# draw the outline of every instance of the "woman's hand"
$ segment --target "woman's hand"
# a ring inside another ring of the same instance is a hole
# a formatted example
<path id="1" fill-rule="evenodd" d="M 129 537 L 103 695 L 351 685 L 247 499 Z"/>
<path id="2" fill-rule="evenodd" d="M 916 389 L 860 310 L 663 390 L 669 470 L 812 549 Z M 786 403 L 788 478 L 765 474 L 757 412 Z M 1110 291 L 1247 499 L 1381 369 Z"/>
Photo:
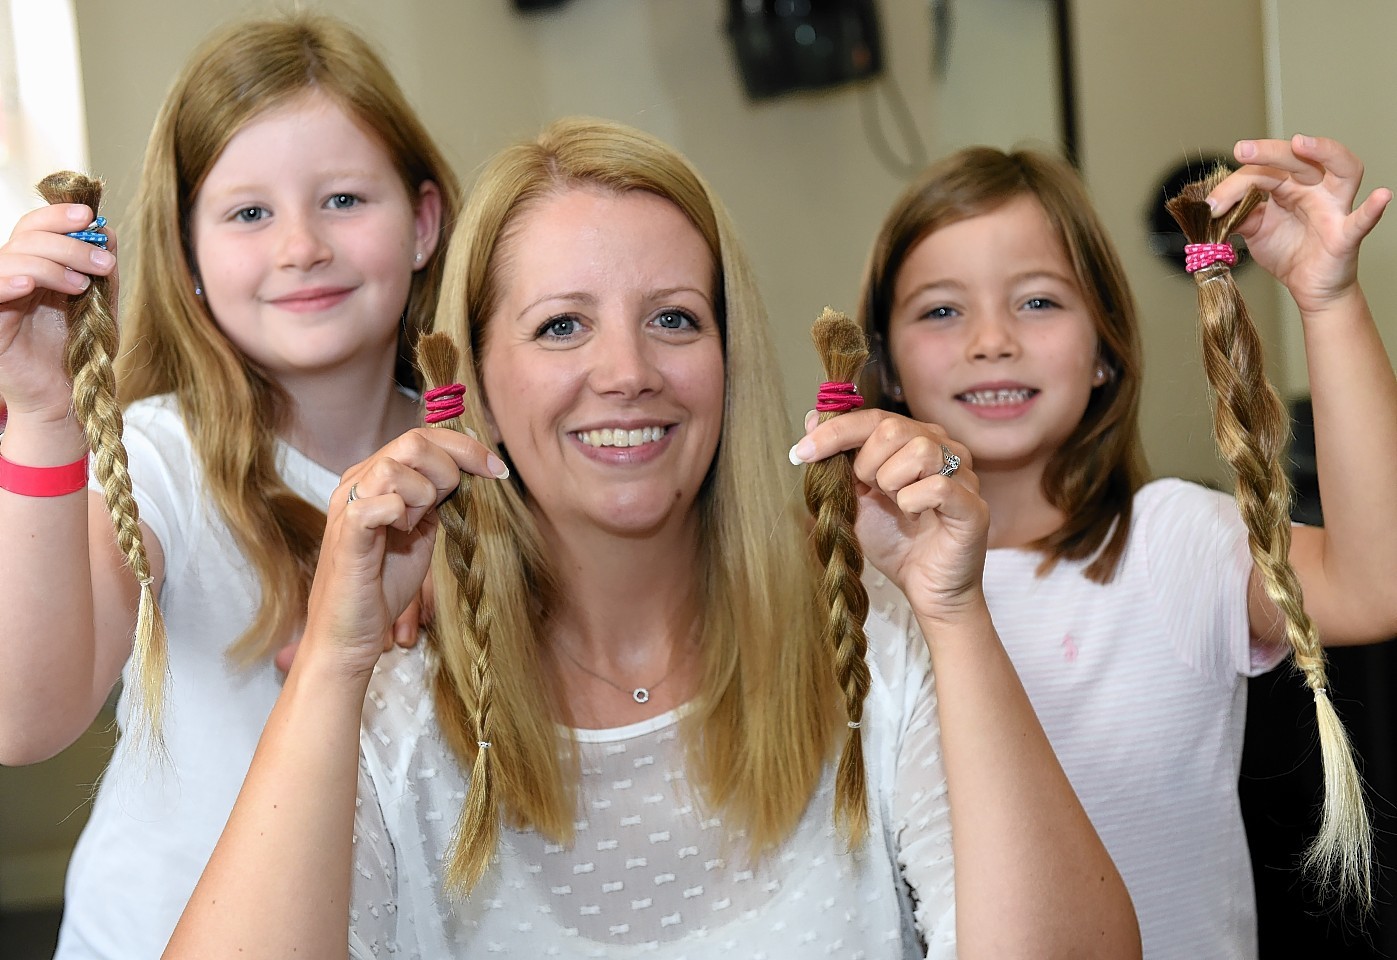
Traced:
<path id="1" fill-rule="evenodd" d="M 1244 140 L 1237 143 L 1233 154 L 1244 166 L 1224 180 L 1208 197 L 1213 209 L 1220 214 L 1231 207 L 1253 186 L 1270 195 L 1238 228 L 1253 258 L 1287 287 L 1304 315 L 1317 312 L 1356 289 L 1358 248 L 1377 223 L 1393 194 L 1386 188 L 1375 190 L 1354 210 L 1364 170 L 1361 161 L 1342 144 L 1330 139 L 1297 135 L 1288 140 Z"/>
<path id="2" fill-rule="evenodd" d="M 84 229 L 93 221 L 91 208 L 78 204 L 55 204 L 35 209 L 21 218 L 7 243 L 0 247 L 0 393 L 5 396 L 11 418 L 30 413 L 52 419 L 64 419 L 71 405 L 71 390 L 63 369 L 63 351 L 67 336 L 67 308 L 69 298 L 86 290 L 92 276 L 115 276 L 115 237 L 108 228 L 108 251 L 63 234 Z"/>
<path id="3" fill-rule="evenodd" d="M 347 470 L 332 497 L 320 557 L 309 600 L 307 626 L 295 659 L 298 663 L 312 652 L 332 652 L 351 675 L 368 676 L 380 654 L 394 643 L 393 624 L 421 592 L 430 561 L 438 522 L 436 507 L 460 484 L 462 471 L 492 481 L 505 473 L 503 463 L 478 441 L 451 430 L 416 428 L 389 443 L 371 458 Z"/>
<path id="4" fill-rule="evenodd" d="M 792 452 L 803 462 L 814 462 L 841 451 L 856 450 L 853 465 L 860 505 L 856 529 L 866 559 L 899 586 L 917 614 L 932 621 L 953 620 L 972 606 L 983 607 L 982 576 L 987 544 L 988 507 L 978 494 L 979 485 L 965 447 L 950 440 L 938 426 L 920 423 L 883 410 L 860 410 L 839 416 L 817 425 L 808 420 L 809 431 Z M 943 444 L 960 463 L 949 477 L 940 473 L 947 463 L 942 450 Z"/>

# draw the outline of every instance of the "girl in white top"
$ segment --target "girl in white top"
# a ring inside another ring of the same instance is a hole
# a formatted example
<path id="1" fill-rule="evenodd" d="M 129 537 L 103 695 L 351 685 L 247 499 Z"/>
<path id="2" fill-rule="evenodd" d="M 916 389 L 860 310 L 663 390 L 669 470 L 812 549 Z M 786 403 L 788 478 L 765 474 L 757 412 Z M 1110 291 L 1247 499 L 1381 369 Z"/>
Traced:
<path id="1" fill-rule="evenodd" d="M 1237 794 L 1247 676 L 1270 668 L 1283 657 L 1278 612 L 1260 585 L 1233 498 L 1176 480 L 1146 481 L 1137 423 L 1141 360 L 1136 315 L 1120 264 L 1074 173 L 1059 161 L 1037 154 L 973 148 L 931 167 L 893 207 L 874 246 L 860 308 L 878 358 L 863 386 L 879 405 L 938 425 L 968 444 L 991 515 L 985 589 L 994 620 L 1056 753 L 1125 878 L 1139 913 L 1146 957 L 1253 958 L 1257 953 L 1253 889 Z M 1271 195 L 1240 227 L 1253 259 L 1289 287 L 1304 323 L 1326 514 L 1325 529 L 1296 528 L 1290 556 L 1304 586 L 1305 604 L 1327 643 L 1372 642 L 1397 634 L 1397 598 L 1389 573 L 1397 564 L 1397 386 L 1355 275 L 1358 249 L 1392 195 L 1377 189 L 1355 209 L 1362 167 L 1336 142 L 1299 136 L 1288 141 L 1242 141 L 1235 150 L 1242 167 L 1212 192 L 1213 211 L 1227 210 L 1254 184 Z"/>
<path id="2" fill-rule="evenodd" d="M 417 402 L 394 383 L 400 348 L 429 320 L 440 282 L 439 233 L 456 206 L 450 172 L 378 57 L 361 37 L 331 19 L 302 16 L 231 25 L 198 48 L 169 94 L 151 135 L 129 251 L 138 255 L 126 277 L 122 382 L 130 472 L 169 634 L 169 684 L 162 734 L 169 762 L 158 763 L 129 736 L 137 684 L 127 682 L 118 705 L 119 742 L 68 874 L 60 957 L 152 957 L 163 947 L 221 829 L 281 683 L 272 658 L 298 634 L 329 498 L 341 472 L 417 420 Z M 0 488 L 0 577 L 8 601 L 0 631 L 0 763 L 34 763 L 65 748 L 91 723 L 130 657 L 137 584 L 124 565 L 98 494 L 35 497 Z M 27 213 L 0 252 L 0 387 L 10 410 L 0 454 L 26 477 L 87 456 L 62 364 L 65 302 L 95 275 L 112 275 L 116 253 L 64 236 L 93 218 L 86 206 L 54 205 Z"/>
<path id="3" fill-rule="evenodd" d="M 867 697 L 847 697 L 822 637 L 813 558 L 801 520 L 790 510 L 775 361 L 748 266 L 719 203 L 682 157 L 646 134 L 600 121 L 572 120 L 498 156 L 481 176 L 455 235 L 437 327 L 464 355 L 423 365 L 466 384 L 463 419 L 482 439 L 443 429 L 412 431 L 346 473 L 334 497 L 302 644 L 223 837 L 167 951 L 166 957 L 340 957 L 405 956 L 912 957 L 1125 957 L 1138 955 L 1138 935 L 1125 891 L 1060 771 L 990 623 L 979 585 L 987 518 L 969 462 L 944 476 L 941 433 L 877 410 L 838 416 L 861 488 L 859 538 L 889 582 L 873 581 Z M 381 634 L 419 584 L 438 538 L 438 621 L 428 650 L 382 655 Z M 866 828 L 852 828 L 833 812 L 853 780 L 834 758 L 850 737 L 864 746 Z"/>

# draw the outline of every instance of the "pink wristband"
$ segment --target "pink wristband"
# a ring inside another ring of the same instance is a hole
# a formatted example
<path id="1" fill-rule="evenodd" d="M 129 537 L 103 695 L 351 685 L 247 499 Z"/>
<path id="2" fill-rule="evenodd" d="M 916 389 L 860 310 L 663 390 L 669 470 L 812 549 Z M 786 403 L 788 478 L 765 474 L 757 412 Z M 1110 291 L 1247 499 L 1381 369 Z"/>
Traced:
<path id="1" fill-rule="evenodd" d="M 34 497 L 58 497 L 74 493 L 87 487 L 88 459 L 86 455 L 81 459 L 70 464 L 50 467 L 29 467 L 16 464 L 0 456 L 0 488 L 21 496 Z"/>

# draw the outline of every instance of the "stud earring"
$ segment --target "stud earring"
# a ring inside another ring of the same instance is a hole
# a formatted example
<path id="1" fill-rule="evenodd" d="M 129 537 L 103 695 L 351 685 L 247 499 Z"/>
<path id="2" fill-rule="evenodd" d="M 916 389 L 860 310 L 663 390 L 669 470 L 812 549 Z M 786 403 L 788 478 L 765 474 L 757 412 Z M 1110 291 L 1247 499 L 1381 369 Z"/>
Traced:
<path id="1" fill-rule="evenodd" d="M 1105 383 L 1109 378 L 1107 368 L 1102 364 L 1098 364 L 1095 371 L 1093 381 L 1094 386 L 1099 386 Z"/>
<path id="2" fill-rule="evenodd" d="M 194 289 L 194 293 L 196 297 L 202 297 L 203 295 L 202 287 L 199 285 L 197 283 Z"/>
<path id="3" fill-rule="evenodd" d="M 422 252 L 418 251 L 415 255 L 415 259 L 414 260 L 415 264 L 421 264 L 423 260 L 423 256 Z"/>
<path id="4" fill-rule="evenodd" d="M 897 400 L 901 400 L 903 395 L 903 391 L 900 384 L 894 383 L 891 388 L 890 393 L 892 397 Z"/>

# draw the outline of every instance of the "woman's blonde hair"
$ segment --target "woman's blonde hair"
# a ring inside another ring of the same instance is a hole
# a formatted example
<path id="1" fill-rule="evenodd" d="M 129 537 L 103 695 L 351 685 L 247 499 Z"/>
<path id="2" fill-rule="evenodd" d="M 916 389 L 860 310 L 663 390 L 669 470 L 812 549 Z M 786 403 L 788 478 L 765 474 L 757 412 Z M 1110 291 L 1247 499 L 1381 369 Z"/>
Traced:
<path id="1" fill-rule="evenodd" d="M 458 209 L 458 191 L 450 170 L 379 56 L 359 34 L 334 18 L 303 14 L 231 24 L 209 36 L 193 54 L 163 103 L 148 144 L 135 213 L 136 258 L 127 292 L 120 371 L 123 401 L 172 392 L 177 398 L 215 504 L 257 576 L 262 591 L 258 613 L 230 651 L 243 663 L 274 652 L 303 616 L 325 522 L 322 510 L 303 500 L 284 483 L 277 470 L 277 435 L 285 423 L 289 399 L 271 378 L 227 339 L 196 292 L 198 279 L 189 230 L 190 213 L 201 186 L 230 139 L 251 120 L 315 91 L 328 96 L 378 138 L 415 206 L 423 183 L 434 182 L 441 192 L 444 230 Z M 404 311 L 401 349 L 404 355 L 431 318 L 440 286 L 444 251 L 441 245 L 414 277 Z"/>
<path id="2" fill-rule="evenodd" d="M 723 435 L 696 504 L 704 536 L 697 568 L 701 675 L 698 692 L 684 722 L 692 781 L 709 807 L 723 812 L 731 827 L 744 830 L 754 855 L 771 850 L 790 833 L 806 808 L 836 742 L 840 703 L 815 601 L 817 577 L 801 525 L 788 499 L 777 364 L 751 271 L 720 202 L 679 153 L 644 133 L 605 121 L 566 118 L 550 125 L 536 140 L 506 149 L 482 172 L 453 237 L 436 329 L 448 334 L 462 354 L 455 375 L 468 386 L 464 423 L 487 436 L 480 364 L 491 318 L 501 298 L 500 273 L 520 213 L 565 190 L 643 191 L 671 201 L 694 224 L 713 254 L 715 295 L 726 358 Z M 444 539 L 436 570 L 440 602 L 433 646 L 439 661 L 434 684 L 441 723 L 454 750 L 474 771 L 447 880 L 459 891 L 476 883 L 494 853 L 499 819 L 566 843 L 571 838 L 577 803 L 576 753 L 561 750 L 555 723 L 568 720 L 565 706 L 539 695 L 541 677 L 549 677 L 546 626 L 558 599 L 557 579 L 544 552 L 523 480 L 469 485 L 471 528 Z M 471 537 L 464 551 L 450 541 Z"/>
<path id="3" fill-rule="evenodd" d="M 1282 614 L 1293 660 L 1313 694 L 1324 770 L 1324 798 L 1320 830 L 1306 854 L 1305 867 L 1324 884 L 1335 883 L 1340 899 L 1353 899 L 1364 909 L 1371 907 L 1372 830 L 1351 744 L 1329 696 L 1325 654 L 1316 627 L 1305 609 L 1299 579 L 1290 562 L 1292 489 L 1284 467 L 1291 426 L 1288 414 L 1265 373 L 1263 344 L 1232 276 L 1229 262 L 1225 259 L 1190 267 L 1197 284 L 1205 368 L 1214 401 L 1214 436 L 1235 477 L 1235 498 L 1248 531 L 1249 548 L 1264 590 Z M 1205 198 L 1231 172 L 1222 166 L 1205 179 L 1187 185 L 1165 204 L 1191 244 L 1223 248 L 1241 223 L 1266 198 L 1254 188 L 1226 214 L 1214 218 Z"/>
<path id="4" fill-rule="evenodd" d="M 860 385 L 872 405 L 914 416 L 894 388 L 901 383 L 888 343 L 895 284 L 904 262 L 920 241 L 939 229 L 998 209 L 1022 196 L 1035 198 L 1061 241 L 1096 327 L 1105 382 L 1095 388 L 1081 421 L 1049 461 L 1042 478 L 1044 496 L 1067 517 L 1062 527 L 1031 545 L 1045 554 L 1040 575 L 1062 560 L 1090 560 L 1084 573 L 1096 583 L 1112 580 L 1128 540 L 1133 497 L 1148 474 L 1137 424 L 1143 364 L 1136 309 L 1121 262 L 1078 177 L 1065 162 L 1028 149 L 1008 153 L 989 147 L 971 147 L 950 155 L 928 168 L 893 205 L 879 232 L 867 263 L 859 304 L 859 318 L 870 339 L 872 358 Z"/>

